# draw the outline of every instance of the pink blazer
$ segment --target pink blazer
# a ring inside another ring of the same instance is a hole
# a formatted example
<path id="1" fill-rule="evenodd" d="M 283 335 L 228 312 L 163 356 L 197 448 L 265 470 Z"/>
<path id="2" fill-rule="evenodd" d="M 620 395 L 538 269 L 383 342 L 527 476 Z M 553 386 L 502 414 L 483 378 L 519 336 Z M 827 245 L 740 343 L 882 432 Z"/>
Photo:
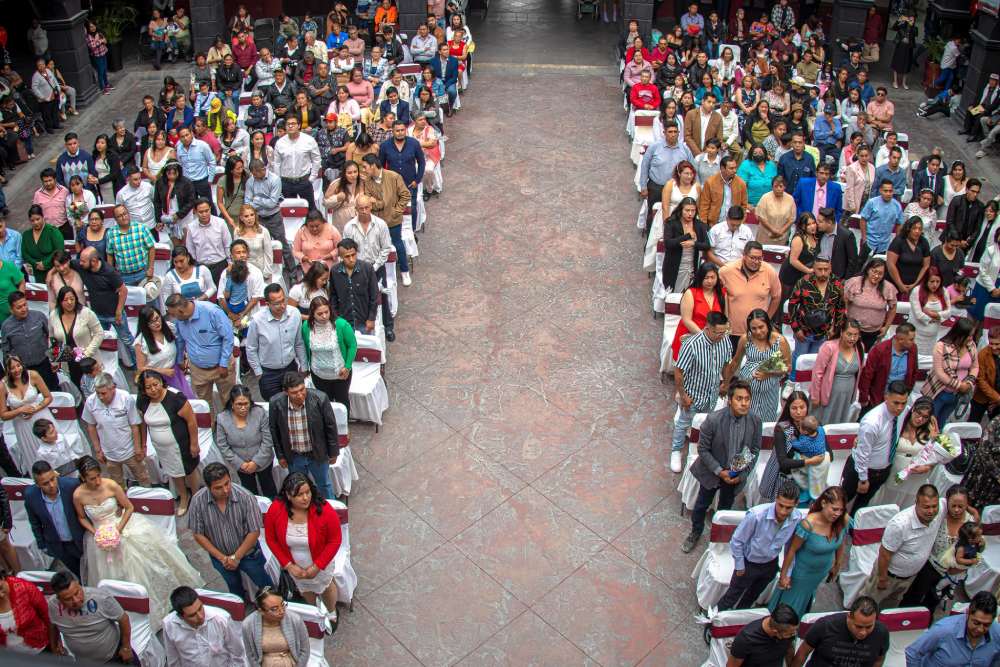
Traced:
<path id="1" fill-rule="evenodd" d="M 823 343 L 819 349 L 813 370 L 810 394 L 811 399 L 817 399 L 821 407 L 829 404 L 839 356 L 839 340 L 831 340 Z M 856 376 L 853 396 L 857 393 L 858 385 L 864 361 L 862 348 L 859 344 L 855 349 L 858 356 L 858 372 Z"/>

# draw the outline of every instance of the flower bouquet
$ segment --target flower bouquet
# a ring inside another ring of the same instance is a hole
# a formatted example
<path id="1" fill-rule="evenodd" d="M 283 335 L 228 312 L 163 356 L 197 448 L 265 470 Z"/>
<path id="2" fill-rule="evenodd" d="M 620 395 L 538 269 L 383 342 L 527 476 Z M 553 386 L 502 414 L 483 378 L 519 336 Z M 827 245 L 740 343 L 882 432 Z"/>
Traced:
<path id="1" fill-rule="evenodd" d="M 777 350 L 767 359 L 760 363 L 757 367 L 757 371 L 764 373 L 786 373 L 788 370 L 784 357 L 780 350 Z"/>
<path id="2" fill-rule="evenodd" d="M 95 532 L 94 537 L 96 546 L 102 550 L 110 552 L 118 548 L 121 538 L 119 531 L 114 523 L 107 523 L 98 527 Z"/>
<path id="3" fill-rule="evenodd" d="M 748 448 L 745 447 L 732 458 L 728 467 L 729 475 L 733 478 L 737 477 L 743 472 L 749 468 L 753 461 L 753 457 Z"/>
<path id="4" fill-rule="evenodd" d="M 72 201 L 68 206 L 68 214 L 72 219 L 76 227 L 81 227 L 90 210 L 85 201 Z"/>
<path id="5" fill-rule="evenodd" d="M 918 466 L 933 465 L 947 463 L 954 459 L 961 454 L 962 450 L 961 444 L 958 438 L 952 434 L 946 433 L 941 433 L 930 441 L 914 456 L 904 469 L 896 473 L 895 480 L 897 484 L 902 483 L 911 473 L 914 468 Z"/>

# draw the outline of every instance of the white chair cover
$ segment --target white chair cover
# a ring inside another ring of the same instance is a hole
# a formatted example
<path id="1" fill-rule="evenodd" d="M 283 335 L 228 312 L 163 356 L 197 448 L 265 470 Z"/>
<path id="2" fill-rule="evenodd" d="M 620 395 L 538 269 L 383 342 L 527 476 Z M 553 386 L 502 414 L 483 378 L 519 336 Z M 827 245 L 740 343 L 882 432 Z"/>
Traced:
<path id="1" fill-rule="evenodd" d="M 848 607 L 857 598 L 877 559 L 883 531 L 887 523 L 900 510 L 896 504 L 862 508 L 855 514 L 852 532 L 852 546 L 850 550 L 848 567 L 839 574 L 839 583 L 844 594 L 844 606 Z"/>
<path id="2" fill-rule="evenodd" d="M 776 272 L 780 270 L 781 266 L 785 263 L 790 249 L 788 246 L 778 245 L 764 245 L 763 249 L 764 257 L 764 261 L 772 266 Z"/>
<path id="3" fill-rule="evenodd" d="M 719 612 L 712 617 L 710 631 L 711 637 L 708 656 L 702 667 L 724 667 L 728 664 L 729 652 L 733 639 L 737 636 L 744 626 L 757 620 L 769 616 L 769 611 L 765 607 L 756 609 L 732 610 Z"/>
<path id="4" fill-rule="evenodd" d="M 662 133 L 660 126 L 659 112 L 654 110 L 640 110 L 629 113 L 629 133 L 632 139 L 630 158 L 636 166 L 641 165 L 642 157 L 645 151 L 655 140 L 654 138 L 658 130 Z"/>
<path id="5" fill-rule="evenodd" d="M 637 228 L 641 230 L 645 230 L 645 221 L 647 213 L 648 208 L 648 204 L 646 199 L 642 199 L 641 202 L 640 209 L 637 216 L 636 223 Z"/>
<path id="6" fill-rule="evenodd" d="M 154 270 L 154 274 L 162 278 L 172 268 L 171 257 L 172 248 L 169 243 L 161 242 L 155 244 Z"/>
<path id="7" fill-rule="evenodd" d="M 358 353 L 352 367 L 352 376 L 350 390 L 350 410 L 355 419 L 381 425 L 383 412 L 389 408 L 388 392 L 381 373 L 383 360 L 382 347 L 362 347 L 362 336 L 358 336 Z"/>
<path id="8" fill-rule="evenodd" d="M 99 582 L 97 587 L 101 590 L 113 595 L 129 616 L 131 628 L 131 640 L 133 649 L 144 667 L 163 667 L 166 660 L 166 651 L 156 636 L 163 619 L 150 620 L 150 603 L 147 590 L 141 584 L 111 579 L 104 579 Z"/>
<path id="9" fill-rule="evenodd" d="M 651 290 L 652 294 L 652 306 L 654 314 L 659 313 L 663 313 L 665 309 L 665 299 L 668 293 L 667 288 L 663 285 L 662 274 L 663 264 L 665 256 L 665 244 L 662 238 L 656 242 L 655 263 Z"/>
<path id="10" fill-rule="evenodd" d="M 823 426 L 826 436 L 827 447 L 833 454 L 833 459 L 829 467 L 827 480 L 829 486 L 840 486 L 843 470 L 857 439 L 859 423 L 853 423 L 831 424 Z"/>
<path id="11" fill-rule="evenodd" d="M 66 438 L 67 443 L 77 457 L 92 454 L 79 424 L 75 398 L 67 392 L 56 391 L 51 393 L 52 401 L 48 407 L 54 416 L 56 429 Z"/>
<path id="12" fill-rule="evenodd" d="M 389 259 L 385 262 L 386 278 L 386 286 L 382 294 L 388 299 L 391 315 L 395 316 L 398 311 L 398 295 L 397 272 L 398 255 L 395 249 L 391 249 Z"/>
<path id="13" fill-rule="evenodd" d="M 812 378 L 812 371 L 815 365 L 817 354 L 803 354 L 797 358 L 795 366 L 795 389 L 809 394 Z"/>
<path id="14" fill-rule="evenodd" d="M 708 414 L 700 412 L 693 417 L 689 437 L 688 453 L 686 458 L 685 465 L 678 487 L 683 506 L 690 511 L 693 511 L 700 485 L 694 477 L 690 470 L 691 466 L 698 457 L 697 450 L 697 443 L 700 436 L 700 427 Z M 675 412 L 674 428 L 677 428 L 676 415 Z"/>
<path id="15" fill-rule="evenodd" d="M 297 613 L 305 623 L 309 636 L 310 648 L 309 667 L 330 667 L 325 657 L 325 648 L 324 644 L 326 621 L 325 615 L 314 606 L 300 603 L 290 602 L 287 606 L 288 610 Z"/>
<path id="16" fill-rule="evenodd" d="M 680 303 L 683 295 L 679 293 L 666 294 L 664 301 L 664 320 L 663 335 L 661 339 L 660 354 L 660 373 L 667 372 L 673 370 L 672 345 L 677 328 L 681 324 Z"/>
<path id="17" fill-rule="evenodd" d="M 745 515 L 745 511 L 719 510 L 713 515 L 710 533 L 710 541 L 692 571 L 691 578 L 696 580 L 696 595 L 700 608 L 707 609 L 716 606 L 727 590 L 734 570 L 734 563 L 729 545 L 735 530 Z"/>
<path id="18" fill-rule="evenodd" d="M 51 580 L 55 574 L 55 571 L 45 570 L 25 570 L 17 573 L 16 576 L 24 580 L 35 584 L 41 591 L 45 595 L 50 595 L 54 593 L 51 587 Z"/>
<path id="19" fill-rule="evenodd" d="M 945 425 L 944 432 L 956 435 L 962 444 L 963 449 L 971 443 L 977 446 L 982 437 L 982 427 L 980 423 L 964 422 L 952 422 Z M 944 496 L 946 492 L 952 485 L 961 484 L 964 475 L 950 473 L 945 466 L 940 464 L 935 466 L 928 477 L 928 482 L 934 485 L 938 490 L 940 495 Z"/>
<path id="20" fill-rule="evenodd" d="M 25 295 L 28 302 L 28 306 L 29 310 L 36 311 L 48 317 L 49 313 L 47 286 L 43 283 L 27 282 L 25 285 Z"/>
<path id="21" fill-rule="evenodd" d="M 133 505 L 135 512 L 143 515 L 154 524 L 161 533 L 176 543 L 177 537 L 174 495 L 167 489 L 155 487 L 149 488 L 135 486 L 128 489 L 127 495 Z"/>
<path id="22" fill-rule="evenodd" d="M 1000 579 L 1000 505 L 991 505 L 984 508 L 982 515 L 982 527 L 987 547 L 981 556 L 980 562 L 968 569 L 964 586 L 967 593 L 970 597 L 981 591 L 994 591 Z"/>
<path id="23" fill-rule="evenodd" d="M 119 341 L 116 331 L 112 328 L 104 332 L 104 338 L 98 350 L 98 358 L 105 372 L 111 375 L 115 380 L 117 387 L 126 388 L 130 386 L 123 371 L 120 366 L 119 359 Z"/>
<path id="24" fill-rule="evenodd" d="M 658 241 L 663 238 L 664 232 L 664 224 L 662 206 L 660 202 L 653 204 L 654 216 L 651 226 L 650 232 L 646 240 L 642 268 L 647 273 L 656 271 L 656 256 Z"/>
<path id="25" fill-rule="evenodd" d="M 408 260 L 411 260 L 419 256 L 419 248 L 415 236 L 415 230 L 413 226 L 412 209 L 412 204 L 404 211 L 401 234 Z M 419 223 L 419 209 L 418 211 L 418 225 Z"/>
<path id="26" fill-rule="evenodd" d="M 42 570 L 48 568 L 53 559 L 45 553 L 38 547 L 31 529 L 25 506 L 25 490 L 35 482 L 29 478 L 5 477 L 0 481 L 7 495 L 12 517 L 12 528 L 9 537 L 18 557 L 21 567 L 33 570 Z"/>
<path id="27" fill-rule="evenodd" d="M 883 662 L 883 667 L 906 667 L 907 663 L 905 653 L 906 648 L 920 637 L 931 624 L 932 618 L 930 611 L 923 607 L 908 607 L 906 608 L 893 608 L 882 610 L 879 614 L 879 620 L 886 625 L 890 634 L 890 648 Z"/>
<path id="28" fill-rule="evenodd" d="M 352 489 L 353 482 L 359 479 L 357 470 L 349 444 L 348 412 L 346 407 L 342 404 L 331 401 L 337 424 L 340 446 L 339 456 L 336 463 L 330 466 L 330 476 L 337 496 L 349 496 Z"/>
<path id="29" fill-rule="evenodd" d="M 195 590 L 204 605 L 216 608 L 225 613 L 232 628 L 237 636 L 242 636 L 242 622 L 246 616 L 246 604 L 238 595 L 214 591 L 199 588 Z M 244 658 L 244 667 L 250 667 L 249 662 Z"/>
<path id="30" fill-rule="evenodd" d="M 258 540 L 258 543 L 265 560 L 265 570 L 271 578 L 273 582 L 278 583 L 281 572 L 281 567 L 268 546 L 262 530 Z M 272 501 L 266 497 L 256 496 L 257 501 L 262 515 L 265 515 L 270 507 Z M 253 587 L 253 583 L 245 574 L 242 578 L 244 583 L 244 587 L 250 590 L 253 588 L 247 588 L 248 584 Z"/>
<path id="31" fill-rule="evenodd" d="M 214 434 L 212 429 L 211 410 L 208 402 L 200 399 L 189 399 L 195 417 L 198 429 L 198 442 L 200 453 L 200 466 L 203 467 L 210 463 L 217 462 L 226 464 L 214 441 Z"/>
<path id="32" fill-rule="evenodd" d="M 281 215 L 285 230 L 286 238 L 290 245 L 293 242 L 295 235 L 305 222 L 305 218 L 308 212 L 308 203 L 304 198 L 284 198 L 281 204 Z"/>
<path id="33" fill-rule="evenodd" d="M 353 601 L 353 596 L 358 584 L 358 578 L 351 562 L 351 553 L 349 529 L 349 517 L 348 508 L 344 503 L 334 500 L 327 500 L 328 504 L 336 511 L 341 522 L 342 538 L 342 544 L 334 559 L 334 576 L 338 589 L 338 602 L 351 605 Z"/>

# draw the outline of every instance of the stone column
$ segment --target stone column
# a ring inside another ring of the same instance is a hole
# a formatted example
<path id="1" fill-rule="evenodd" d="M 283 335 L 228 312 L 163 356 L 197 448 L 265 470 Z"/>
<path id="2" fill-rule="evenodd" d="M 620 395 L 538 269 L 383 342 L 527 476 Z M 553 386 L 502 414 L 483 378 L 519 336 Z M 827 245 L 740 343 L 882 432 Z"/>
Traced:
<path id="1" fill-rule="evenodd" d="M 49 49 L 68 84 L 77 90 L 77 107 L 87 106 L 99 93 L 96 81 L 96 72 L 91 65 L 89 53 L 86 45 L 84 28 L 87 12 L 81 9 L 79 0 L 58 0 L 49 5 L 50 13 L 48 18 L 41 21 L 41 25 L 48 32 Z"/>
<path id="2" fill-rule="evenodd" d="M 964 121 L 964 117 L 967 112 L 967 107 L 975 105 L 987 83 L 990 74 L 1000 72 L 1000 18 L 981 12 L 978 18 L 976 27 L 971 30 L 971 37 L 972 49 L 964 86 L 962 97 L 963 102 L 958 111 L 959 119 Z"/>
<path id="3" fill-rule="evenodd" d="M 620 14 L 620 28 L 623 35 L 630 20 L 636 20 L 638 24 L 639 33 L 648 44 L 652 29 L 654 10 L 654 4 L 653 0 L 625 0 L 624 7 Z"/>
<path id="4" fill-rule="evenodd" d="M 190 8 L 192 47 L 194 52 L 206 52 L 213 44 L 216 35 L 223 35 L 226 39 L 229 33 L 227 27 L 223 0 L 190 0 Z"/>
<path id="5" fill-rule="evenodd" d="M 397 0 L 398 15 L 399 27 L 398 32 L 406 34 L 408 39 L 416 34 L 416 30 L 418 25 L 427 21 L 427 4 L 426 0 Z"/>
<path id="6" fill-rule="evenodd" d="M 832 21 L 830 34 L 836 39 L 846 42 L 852 38 L 859 41 L 863 38 L 864 27 L 869 9 L 874 4 L 873 0 L 837 0 L 833 7 Z"/>

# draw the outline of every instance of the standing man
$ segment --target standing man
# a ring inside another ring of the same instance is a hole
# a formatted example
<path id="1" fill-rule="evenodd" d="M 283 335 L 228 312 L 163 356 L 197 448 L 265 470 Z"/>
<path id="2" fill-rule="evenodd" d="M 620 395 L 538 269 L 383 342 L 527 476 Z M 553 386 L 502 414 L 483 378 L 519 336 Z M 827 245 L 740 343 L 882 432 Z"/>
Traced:
<path id="1" fill-rule="evenodd" d="M 981 181 L 975 177 L 967 180 L 964 196 L 955 196 L 950 203 L 946 215 L 947 228 L 957 230 L 963 242 L 962 247 L 968 249 L 974 244 L 979 235 L 985 213 L 985 204 L 978 199 L 982 185 Z"/>
<path id="2" fill-rule="evenodd" d="M 190 373 L 192 389 L 199 398 L 207 402 L 214 412 L 213 387 L 218 389 L 220 397 L 227 397 L 235 383 L 234 331 L 230 320 L 218 305 L 205 301 L 193 301 L 176 292 L 168 297 L 166 304 L 169 316 L 174 320 L 176 328 L 176 339 L 178 358 L 183 360 Z"/>
<path id="3" fill-rule="evenodd" d="M 381 213 L 388 227 L 393 244 L 396 248 L 399 267 L 404 285 L 410 285 L 409 267 L 405 244 L 402 238 L 402 222 L 407 206 L 417 207 L 409 189 L 401 176 L 397 172 L 383 168 L 383 160 L 370 154 L 363 157 L 363 167 L 368 178 L 381 193 L 381 197 L 377 197 L 373 209 L 377 213 Z"/>
<path id="4" fill-rule="evenodd" d="M 307 389 L 300 373 L 288 372 L 283 379 L 283 390 L 269 400 L 269 425 L 279 465 L 291 471 L 310 475 L 321 493 L 328 499 L 336 498 L 330 478 L 329 466 L 335 464 L 339 454 L 338 430 L 330 399 L 325 393 L 314 389 Z"/>
<path id="5" fill-rule="evenodd" d="M 78 135 L 72 131 L 64 136 L 64 150 L 57 159 L 55 167 L 55 176 L 58 184 L 64 187 L 68 187 L 70 179 L 75 175 L 80 176 L 87 188 L 95 192 L 98 181 L 96 167 L 92 155 L 80 147 Z"/>
<path id="6" fill-rule="evenodd" d="M 899 201 L 905 193 L 907 182 L 907 172 L 906 167 L 902 160 L 902 149 L 898 146 L 894 146 L 889 150 L 887 163 L 876 167 L 872 190 L 869 201 L 877 196 L 880 191 L 880 184 L 887 179 L 893 187 L 893 196 Z"/>
<path id="7" fill-rule="evenodd" d="M 794 192 L 800 178 L 815 176 L 815 163 L 812 155 L 805 151 L 805 140 L 801 133 L 797 132 L 792 134 L 792 150 L 782 155 L 778 162 L 779 174 L 783 176 L 787 184 L 786 191 Z"/>
<path id="8" fill-rule="evenodd" d="M 25 489 L 25 508 L 30 526 L 37 545 L 42 551 L 63 564 L 76 575 L 80 577 L 80 564 L 83 553 L 83 540 L 84 530 L 79 522 L 73 502 L 73 493 L 79 485 L 79 479 L 67 477 L 62 479 L 47 460 L 41 459 L 32 464 L 31 474 L 35 484 Z"/>
<path id="9" fill-rule="evenodd" d="M 681 546 L 683 553 L 689 553 L 697 545 L 703 530 L 706 513 L 718 493 L 718 510 L 726 510 L 732 507 L 737 491 L 752 471 L 760 448 L 762 425 L 760 418 L 750 412 L 751 389 L 748 383 L 742 380 L 733 380 L 729 385 L 727 406 L 708 415 L 701 427 L 701 434 L 698 445 L 698 457 L 692 465 L 690 471 L 700 485 L 696 502 L 692 515 L 692 531 Z M 749 465 L 740 471 L 730 468 L 737 454 L 745 450 L 750 454 Z"/>
<path id="10" fill-rule="evenodd" d="M 988 591 L 980 591 L 972 599 L 965 613 L 943 617 L 906 648 L 906 664 L 910 667 L 951 667 L 957 665 L 995 665 L 1000 657 L 1000 627 L 995 622 L 997 614 L 997 599 Z"/>
<path id="11" fill-rule="evenodd" d="M 356 216 L 347 222 L 344 228 L 344 238 L 354 240 L 358 247 L 357 258 L 370 264 L 375 271 L 381 288 L 386 287 L 387 278 L 385 265 L 393 248 L 391 236 L 385 221 L 372 214 L 374 199 L 367 195 L 360 195 L 356 202 Z M 382 308 L 382 317 L 387 339 L 391 341 L 395 339 L 394 330 L 394 321 L 390 307 Z"/>
<path id="12" fill-rule="evenodd" d="M 682 471 L 682 451 L 687 433 L 695 414 L 712 412 L 719 398 L 725 391 L 727 366 L 733 355 L 733 347 L 727 336 L 728 320 L 722 312 L 709 313 L 705 329 L 685 339 L 681 346 L 677 362 L 674 369 L 674 379 L 677 390 L 678 406 L 675 417 L 670 464 L 671 469 L 675 474 Z"/>
<path id="13" fill-rule="evenodd" d="M 184 176 L 192 182 L 197 197 L 212 201 L 211 186 L 211 181 L 215 174 L 216 160 L 211 148 L 207 143 L 195 137 L 190 127 L 181 127 L 178 134 L 180 140 L 176 147 L 177 159 L 181 166 Z M 215 210 L 213 205 L 212 210 L 214 215 Z"/>
<path id="14" fill-rule="evenodd" d="M 705 224 L 712 226 L 719 224 L 725 225 L 730 211 L 735 207 L 739 207 L 743 213 L 749 205 L 747 187 L 745 181 L 736 174 L 737 166 L 735 159 L 728 155 L 720 159 L 720 171 L 705 181 L 698 199 L 698 215 Z M 742 221 L 743 215 L 738 218 Z M 749 238 L 753 238 L 752 233 Z"/>
<path id="15" fill-rule="evenodd" d="M 694 157 L 689 149 L 684 143 L 679 141 L 680 132 L 677 123 L 671 120 L 663 123 L 664 141 L 649 146 L 644 154 L 640 167 L 640 196 L 647 199 L 647 208 L 646 235 L 648 236 L 655 213 L 652 206 L 661 202 L 663 186 L 672 178 L 676 165 L 684 160 L 693 161 Z M 714 220 L 705 224 L 714 224 Z"/>
<path id="16" fill-rule="evenodd" d="M 127 175 L 126 184 L 116 193 L 115 204 L 125 206 L 129 214 L 130 219 L 140 222 L 151 232 L 156 226 L 156 220 L 153 202 L 153 185 L 148 181 L 143 179 L 140 170 L 133 165 L 129 165 L 126 170 Z"/>
<path id="17" fill-rule="evenodd" d="M 815 354 L 825 341 L 839 334 L 846 320 L 846 303 L 844 298 L 843 287 L 839 280 L 832 279 L 832 268 L 829 258 L 817 256 L 812 267 L 812 273 L 803 275 L 792 289 L 788 303 L 788 311 L 790 326 L 794 333 L 795 345 L 792 360 L 792 374 L 793 378 L 797 360 L 802 354 Z"/>
<path id="18" fill-rule="evenodd" d="M 78 260 L 72 263 L 73 268 L 77 270 L 89 295 L 89 304 L 104 329 L 108 330 L 114 327 L 119 341 L 119 345 L 124 346 L 130 367 L 135 367 L 135 351 L 133 346 L 134 338 L 128 326 L 124 311 L 127 294 L 127 289 L 118 272 L 111 266 L 102 260 L 95 247 L 86 247 L 81 252 Z"/>
<path id="19" fill-rule="evenodd" d="M 263 290 L 267 309 L 258 309 L 251 317 L 245 341 L 247 361 L 259 380 L 259 388 L 262 399 L 268 401 L 281 390 L 281 384 L 286 373 L 307 369 L 305 348 L 301 330 L 302 318 L 297 308 L 287 309 L 285 291 L 277 284 L 270 284 Z"/>
<path id="20" fill-rule="evenodd" d="M 742 256 L 746 244 L 754 239 L 754 232 L 744 223 L 745 217 L 745 211 L 742 205 L 734 205 L 729 207 L 724 220 L 713 225 L 709 232 L 709 239 L 715 256 L 724 263 L 738 260 Z M 719 177 L 718 175 L 710 178 L 709 180 Z"/>
<path id="21" fill-rule="evenodd" d="M 416 231 L 419 202 L 417 196 L 417 186 L 423 181 L 425 168 L 425 160 L 422 147 L 417 139 L 407 136 L 407 124 L 401 120 L 396 120 L 392 126 L 392 138 L 381 144 L 378 157 L 384 168 L 400 175 L 410 194 L 412 228 Z M 404 285 L 410 286 L 411 279 L 407 268 L 403 268 L 401 263 L 401 276 Z"/>
<path id="22" fill-rule="evenodd" d="M 227 613 L 221 609 L 204 605 L 195 590 L 185 585 L 174 590 L 170 596 L 172 612 L 163 619 L 163 641 L 166 652 L 166 667 L 218 667 L 222 665 L 245 665 L 245 650 L 240 631 Z"/>
<path id="23" fill-rule="evenodd" d="M 194 259 L 211 273 L 214 282 L 220 286 L 220 277 L 228 265 L 229 253 L 232 237 L 229 227 L 225 221 L 213 214 L 211 199 L 198 199 L 194 204 L 195 219 L 188 225 L 185 238 L 185 245 Z"/>
<path id="24" fill-rule="evenodd" d="M 860 421 L 858 438 L 846 463 L 841 484 L 848 502 L 855 498 L 854 513 L 865 506 L 889 477 L 901 426 L 900 415 L 906 407 L 910 388 L 900 380 L 889 383 L 885 393 L 885 400 L 867 413 Z"/>
<path id="25" fill-rule="evenodd" d="M 729 587 L 718 605 L 718 611 L 753 608 L 757 600 L 778 572 L 778 557 L 790 540 L 799 523 L 805 516 L 805 511 L 796 508 L 800 493 L 798 486 L 792 480 L 786 480 L 779 489 L 774 503 L 762 504 L 748 509 L 729 542 L 734 564 L 734 570 Z"/>
<path id="26" fill-rule="evenodd" d="M 925 167 L 916 171 L 913 175 L 912 182 L 912 192 L 919 193 L 926 189 L 934 192 L 934 207 L 938 207 L 944 204 L 945 180 L 946 176 L 941 171 L 941 165 L 942 161 L 940 156 L 931 154 L 927 159 Z"/>
<path id="27" fill-rule="evenodd" d="M 45 57 L 36 58 L 35 69 L 31 81 L 31 90 L 39 104 L 41 114 L 44 121 L 44 127 L 47 134 L 52 134 L 54 130 L 60 129 L 59 112 L 60 87 L 58 81 L 53 73 L 47 69 Z"/>
<path id="28" fill-rule="evenodd" d="M 779 603 L 769 616 L 752 622 L 744 626 L 734 639 L 730 648 L 730 657 L 726 667 L 780 667 L 784 665 L 791 665 L 794 659 L 795 638 L 800 619 L 796 611 L 786 604 Z"/>
<path id="29" fill-rule="evenodd" d="M 26 295 L 20 291 L 12 291 L 7 298 L 11 315 L 0 326 L 0 348 L 5 359 L 14 356 L 19 357 L 26 370 L 36 371 L 51 391 L 59 391 L 59 382 L 48 357 L 49 343 L 49 333 L 48 318 L 40 312 L 29 309 Z"/>
<path id="30" fill-rule="evenodd" d="M 828 258 L 831 263 L 833 277 L 838 280 L 843 281 L 852 276 L 858 261 L 858 250 L 857 241 L 853 233 L 835 220 L 835 211 L 829 207 L 820 209 L 817 219 L 817 230 L 820 234 L 819 252 L 818 256 Z"/>
<path id="31" fill-rule="evenodd" d="M 734 351 L 738 341 L 738 337 L 746 332 L 746 319 L 751 311 L 758 308 L 767 311 L 773 322 L 781 300 L 781 286 L 777 273 L 773 267 L 763 262 L 763 247 L 758 241 L 751 241 L 745 244 L 741 260 L 731 262 L 720 268 L 720 278 L 726 290 L 727 311 L 731 324 L 730 337 Z"/>
<path id="32" fill-rule="evenodd" d="M 73 575 L 61 569 L 52 577 L 51 586 L 55 595 L 48 598 L 48 608 L 50 624 L 50 645 L 54 654 L 67 656 L 67 647 L 75 659 L 100 664 L 115 662 L 126 664 L 139 664 L 131 644 L 132 637 L 130 618 L 112 594 L 97 588 L 83 587 Z"/>
<path id="33" fill-rule="evenodd" d="M 857 598 L 846 613 L 831 614 L 821 618 L 812 625 L 789 667 L 803 667 L 808 660 L 810 665 L 830 666 L 848 664 L 852 667 L 881 667 L 890 645 L 890 636 L 887 627 L 877 619 L 879 608 L 877 602 L 870 597 L 862 596 Z"/>
<path id="34" fill-rule="evenodd" d="M 109 475 L 123 490 L 126 486 L 122 467 L 126 467 L 142 487 L 150 487 L 150 479 L 146 464 L 146 443 L 140 440 L 139 429 L 141 418 L 137 410 L 135 397 L 125 390 L 117 388 L 114 379 L 107 373 L 100 373 L 94 383 L 94 393 L 86 399 L 81 416 L 98 461 L 107 466 Z"/>
<path id="35" fill-rule="evenodd" d="M 281 202 L 283 198 L 281 179 L 274 173 L 268 170 L 266 165 L 259 158 L 250 162 L 249 169 L 251 177 L 247 181 L 245 188 L 245 203 L 252 205 L 257 212 L 261 225 L 267 229 L 273 240 L 281 241 L 284 270 L 286 277 L 290 274 L 294 266 L 294 260 L 290 244 L 286 237 L 285 229 L 281 215 Z"/>
<path id="36" fill-rule="evenodd" d="M 343 238 L 338 244 L 338 254 L 341 261 L 331 271 L 329 294 L 333 311 L 350 323 L 356 330 L 370 335 L 374 330 L 378 307 L 378 297 L 379 293 L 378 280 L 372 265 L 358 258 L 358 243 L 352 238 Z M 385 337 L 391 342 L 395 339 L 394 333 L 390 338 L 388 330 Z"/>
<path id="37" fill-rule="evenodd" d="M 887 252 L 896 225 L 903 223 L 902 206 L 894 197 L 893 183 L 887 179 L 882 179 L 879 184 L 879 196 L 869 199 L 860 212 L 860 228 L 862 253 L 866 244 L 871 254 L 883 254 Z"/>
<path id="38" fill-rule="evenodd" d="M 722 141 L 722 116 L 714 110 L 717 102 L 715 94 L 710 91 L 704 94 L 701 105 L 696 109 L 689 110 L 684 119 L 684 141 L 693 156 L 697 156 L 704 152 L 707 141 L 712 138 Z"/>
<path id="39" fill-rule="evenodd" d="M 834 220 L 839 223 L 843 210 L 842 202 L 843 198 L 843 191 L 839 183 L 830 180 L 831 169 L 829 165 L 824 163 L 819 165 L 816 169 L 816 177 L 801 177 L 793 195 L 796 206 L 796 215 L 798 216 L 805 212 L 812 213 L 817 220 L 822 209 L 829 208 L 834 211 Z"/>
<path id="40" fill-rule="evenodd" d="M 858 385 L 858 399 L 861 406 L 861 416 L 884 402 L 886 390 L 892 382 L 901 381 L 908 387 L 913 387 L 916 381 L 916 373 L 918 364 L 914 325 L 908 322 L 904 322 L 898 325 L 892 338 L 878 343 L 866 354 Z"/>
<path id="41" fill-rule="evenodd" d="M 315 209 L 312 180 L 319 176 L 322 162 L 318 146 L 315 140 L 309 135 L 301 132 L 301 123 L 297 116 L 292 115 L 286 118 L 286 134 L 275 143 L 274 149 L 275 171 L 280 175 L 283 196 L 287 198 L 298 197 L 305 199 L 310 210 Z"/>
<path id="42" fill-rule="evenodd" d="M 130 286 L 139 286 L 154 276 L 155 256 L 155 242 L 148 228 L 141 224 L 132 224 L 129 209 L 123 205 L 116 205 L 113 212 L 118 227 L 108 229 L 106 236 L 106 249 L 108 261 L 119 273 L 124 284 Z"/>
<path id="43" fill-rule="evenodd" d="M 32 200 L 32 204 L 37 204 L 42 208 L 42 212 L 45 222 L 59 229 L 65 238 L 70 239 L 75 238 L 75 230 L 69 222 L 66 210 L 66 199 L 70 193 L 67 187 L 57 183 L 57 172 L 50 167 L 45 167 L 40 174 L 41 187 L 35 190 Z M 81 177 L 87 182 L 87 175 L 85 174 Z"/>
<path id="44" fill-rule="evenodd" d="M 242 486 L 233 485 L 229 471 L 224 464 L 216 462 L 206 465 L 203 473 L 205 487 L 196 492 L 190 502 L 188 514 L 188 525 L 196 542 L 208 553 L 212 565 L 224 580 L 230 593 L 247 600 L 241 574 L 246 574 L 258 589 L 274 584 L 265 569 L 265 560 L 258 541 L 263 528 L 262 517 L 256 497 Z"/>

